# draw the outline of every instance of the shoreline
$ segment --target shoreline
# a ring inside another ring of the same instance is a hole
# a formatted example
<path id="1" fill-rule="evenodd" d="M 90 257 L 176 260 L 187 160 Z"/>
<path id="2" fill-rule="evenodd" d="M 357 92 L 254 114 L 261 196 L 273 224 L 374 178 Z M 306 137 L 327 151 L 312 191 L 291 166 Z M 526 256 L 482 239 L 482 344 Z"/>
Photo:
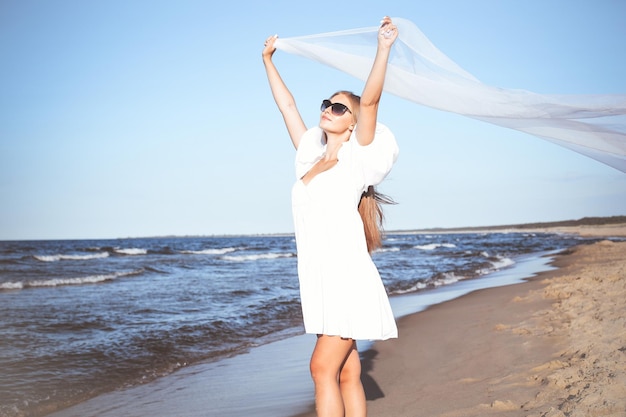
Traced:
<path id="1" fill-rule="evenodd" d="M 308 360 L 316 338 L 312 335 L 300 334 L 255 347 L 244 353 L 218 361 L 190 366 L 146 384 L 103 394 L 47 415 L 47 417 L 83 417 L 87 416 L 112 417 L 119 415 L 145 417 L 180 415 L 191 416 L 202 416 L 239 417 L 245 415 L 254 415 L 258 417 L 289 417 L 298 412 L 304 412 L 312 406 L 314 388 L 308 372 Z M 548 264 L 554 254 L 546 253 L 537 253 L 518 258 L 515 267 L 495 272 L 477 279 L 462 280 L 452 285 L 439 287 L 421 292 L 394 296 L 390 298 L 396 317 L 414 314 L 436 304 L 482 288 L 518 283 L 535 274 L 553 268 Z M 358 341 L 359 351 L 366 355 L 372 342 Z"/>
<path id="2" fill-rule="evenodd" d="M 430 402 L 451 403 L 450 397 L 458 398 L 463 394 L 483 390 L 493 393 L 494 387 L 484 386 L 484 378 L 468 377 L 461 383 L 457 380 L 447 381 L 448 385 L 437 383 L 441 370 L 451 367 L 444 357 L 426 359 L 431 351 L 442 355 L 444 351 L 457 361 L 471 363 L 476 360 L 467 339 L 459 342 L 465 327 L 475 327 L 475 322 L 459 326 L 460 319 L 484 318 L 485 312 L 479 308 L 501 302 L 501 320 L 496 325 L 499 330 L 495 333 L 490 326 L 483 327 L 481 335 L 473 338 L 479 341 L 492 333 L 501 337 L 516 331 L 511 323 L 540 308 L 547 309 L 550 303 L 543 300 L 537 304 L 521 302 L 526 291 L 539 291 L 548 277 L 559 276 L 571 256 L 567 250 L 566 254 L 553 257 L 553 267 L 532 279 L 527 271 L 522 271 L 515 284 L 511 282 L 489 289 L 474 288 L 468 294 L 452 296 L 452 301 L 436 301 L 415 312 L 399 315 L 400 339 L 376 343 L 364 349 L 359 342 L 359 349 L 363 355 L 364 381 L 368 391 L 368 406 L 370 415 L 399 416 L 433 415 L 453 417 L 486 415 L 490 412 L 507 416 L 534 416 L 526 409 L 522 415 L 503 408 L 513 408 L 514 399 L 494 399 L 487 409 L 483 408 L 476 414 L 440 412 L 426 412 L 432 405 L 424 404 L 423 392 Z M 310 335 L 300 335 L 254 348 L 250 352 L 219 362 L 192 366 L 148 384 L 106 394 L 49 415 L 49 417 L 92 416 L 166 416 L 173 415 L 196 416 L 214 415 L 235 417 L 245 415 L 268 416 L 312 416 L 313 387 L 308 374 L 308 358 L 315 339 Z M 489 339 L 494 349 L 487 357 L 513 354 L 514 349 L 498 339 Z M 543 358 L 549 350 L 554 348 L 553 344 L 542 345 L 532 339 L 521 345 L 528 349 L 539 349 L 531 356 Z M 394 371 L 400 360 L 400 371 L 413 370 L 414 374 L 401 378 Z M 424 322 L 432 327 L 428 344 L 424 339 Z M 404 309 L 398 302 L 405 296 L 396 296 L 394 311 Z M 419 330 L 417 337 L 411 335 L 416 325 Z M 506 370 L 506 357 L 500 366 Z M 521 364 L 520 358 L 508 359 Z M 518 344 L 520 335 L 514 334 Z M 474 300 L 474 307 L 467 300 Z M 441 391 L 436 397 L 437 386 Z M 434 366 L 440 362 L 446 366 Z M 519 299 L 514 304 L 510 299 Z"/>

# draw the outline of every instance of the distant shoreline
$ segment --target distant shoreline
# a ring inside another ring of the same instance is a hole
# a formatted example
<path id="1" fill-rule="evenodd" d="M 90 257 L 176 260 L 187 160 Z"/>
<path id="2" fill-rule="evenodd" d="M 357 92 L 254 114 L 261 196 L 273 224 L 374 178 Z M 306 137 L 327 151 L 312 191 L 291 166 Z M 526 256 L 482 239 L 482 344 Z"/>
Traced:
<path id="1" fill-rule="evenodd" d="M 626 216 L 612 216 L 608 217 L 587 217 L 575 220 L 568 220 L 549 222 L 541 222 L 518 224 L 462 227 L 440 228 L 411 229 L 391 230 L 386 230 L 385 233 L 390 234 L 398 234 L 417 233 L 421 234 L 430 233 L 466 233 L 489 232 L 551 232 L 574 233 L 580 234 L 580 232 L 592 228 L 604 232 L 613 228 L 619 228 L 626 227 Z M 590 235 L 597 236 L 596 232 Z"/>
<path id="2" fill-rule="evenodd" d="M 503 225 L 452 227 L 447 228 L 443 227 L 416 229 L 403 229 L 385 230 L 385 234 L 405 234 L 416 233 L 420 234 L 431 233 L 469 233 L 482 232 L 505 231 L 515 232 L 534 231 L 548 229 L 556 229 L 587 226 L 592 227 L 606 226 L 613 225 L 626 227 L 626 215 L 618 216 L 596 217 L 586 217 L 574 220 L 567 220 L 548 222 L 539 222 Z M 274 233 L 225 234 L 205 235 L 189 235 L 179 236 L 175 235 L 143 237 L 144 238 L 192 238 L 205 237 L 209 238 L 259 236 L 264 237 L 279 236 L 293 236 L 294 232 L 278 232 Z M 122 239 L 135 239 L 131 237 L 121 238 Z"/>
<path id="3" fill-rule="evenodd" d="M 600 236 L 594 231 L 599 230 L 610 230 L 610 228 L 626 228 L 626 215 L 618 216 L 596 217 L 586 217 L 575 220 L 570 220 L 501 225 L 425 228 L 384 230 L 385 234 L 434 234 L 467 233 L 487 233 L 500 232 L 519 233 L 524 232 L 555 233 L 565 233 L 580 234 L 584 236 Z M 203 235 L 175 235 L 133 236 L 106 238 L 63 238 L 55 239 L 51 238 L 35 239 L 0 239 L 0 242 L 33 241 L 64 241 L 105 240 L 119 240 L 177 238 L 183 239 L 188 238 L 223 238 L 246 237 L 279 237 L 294 236 L 294 232 L 278 232 L 274 233 L 207 234 Z"/>

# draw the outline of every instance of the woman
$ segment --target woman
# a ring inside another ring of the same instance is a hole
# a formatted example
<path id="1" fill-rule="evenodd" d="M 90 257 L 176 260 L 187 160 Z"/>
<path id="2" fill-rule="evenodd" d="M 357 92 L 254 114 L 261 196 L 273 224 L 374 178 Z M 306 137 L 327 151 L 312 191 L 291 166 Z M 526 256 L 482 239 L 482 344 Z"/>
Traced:
<path id="1" fill-rule="evenodd" d="M 315 386 L 315 399 L 318 416 L 366 416 L 366 400 L 360 378 L 361 366 L 355 340 L 381 340 L 397 337 L 397 329 L 384 286 L 369 253 L 380 244 L 379 223 L 382 219 L 373 186 L 381 182 L 390 170 L 397 156 L 398 149 L 393 134 L 377 120 L 378 107 L 382 92 L 390 50 L 397 36 L 397 29 L 389 17 L 384 17 L 379 30 L 377 52 L 368 78 L 360 98 L 350 92 L 340 91 L 322 102 L 319 126 L 307 129 L 293 98 L 272 61 L 277 35 L 267 39 L 262 55 L 273 97 L 282 115 L 296 151 L 296 182 L 292 191 L 292 203 L 298 255 L 298 270 L 305 331 L 318 336 L 309 367 Z"/>

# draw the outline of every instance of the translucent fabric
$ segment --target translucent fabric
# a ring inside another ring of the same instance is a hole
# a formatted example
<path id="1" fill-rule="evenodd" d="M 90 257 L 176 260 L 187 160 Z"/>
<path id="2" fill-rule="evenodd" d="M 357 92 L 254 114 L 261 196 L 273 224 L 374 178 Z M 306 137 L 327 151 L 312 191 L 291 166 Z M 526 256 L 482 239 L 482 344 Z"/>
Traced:
<path id="1" fill-rule="evenodd" d="M 446 111 L 460 114 L 497 125 L 522 131 L 550 141 L 602 162 L 626 173 L 626 94 L 604 95 L 546 95 L 523 90 L 499 88 L 483 84 L 437 49 L 412 21 L 400 18 L 393 18 L 399 32 L 390 57 L 385 86 L 385 91 L 416 103 Z M 275 45 L 277 49 L 311 59 L 332 67 L 363 80 L 367 78 L 376 52 L 378 27 L 363 28 L 298 37 L 277 39 Z"/>

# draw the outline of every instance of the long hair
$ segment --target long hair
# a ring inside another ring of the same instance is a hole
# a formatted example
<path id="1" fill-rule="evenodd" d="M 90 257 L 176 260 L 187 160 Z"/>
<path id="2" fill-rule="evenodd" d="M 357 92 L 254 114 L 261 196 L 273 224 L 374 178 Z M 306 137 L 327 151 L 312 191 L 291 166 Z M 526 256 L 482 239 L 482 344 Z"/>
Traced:
<path id="1" fill-rule="evenodd" d="M 382 204 L 396 204 L 390 197 L 376 191 L 375 186 L 369 186 L 367 190 L 362 195 L 358 207 L 359 213 L 363 222 L 367 248 L 370 253 L 382 246 L 382 229 L 384 217 L 382 208 Z M 332 98 L 340 94 L 345 95 L 351 103 L 353 120 L 356 124 L 359 115 L 360 99 L 361 97 L 349 91 L 341 90 L 334 93 L 331 97 Z"/>
<path id="2" fill-rule="evenodd" d="M 390 197 L 376 191 L 375 186 L 370 186 L 362 195 L 358 206 L 358 210 L 363 223 L 367 247 L 370 253 L 382 246 L 382 229 L 384 217 L 382 208 L 382 204 L 396 204 Z"/>

